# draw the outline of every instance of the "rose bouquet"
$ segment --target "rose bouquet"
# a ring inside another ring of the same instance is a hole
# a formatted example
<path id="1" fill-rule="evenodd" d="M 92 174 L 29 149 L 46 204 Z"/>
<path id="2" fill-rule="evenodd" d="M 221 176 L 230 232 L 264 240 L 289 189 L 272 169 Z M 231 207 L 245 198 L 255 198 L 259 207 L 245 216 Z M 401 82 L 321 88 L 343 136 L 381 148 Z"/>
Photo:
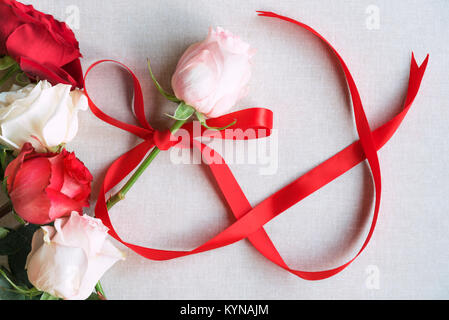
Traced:
<path id="1" fill-rule="evenodd" d="M 73 32 L 63 23 L 56 20 L 52 17 L 13 0 L 0 0 L 0 73 L 0 178 L 8 200 L 0 209 L 0 218 L 9 213 L 13 214 L 21 224 L 18 228 L 0 227 L 0 255 L 8 256 L 8 267 L 0 266 L 0 299 L 105 299 L 99 280 L 104 272 L 124 256 L 107 238 L 107 229 L 99 220 L 83 214 L 83 209 L 89 206 L 92 176 L 90 172 L 74 153 L 66 150 L 65 145 L 74 138 L 78 130 L 78 112 L 88 109 L 87 99 L 81 90 L 83 86 L 79 46 Z"/>
<path id="2" fill-rule="evenodd" d="M 0 255 L 7 255 L 9 268 L 0 268 L 0 292 L 3 298 L 50 299 L 104 299 L 105 295 L 99 282 L 103 273 L 117 261 L 123 259 L 123 255 L 107 238 L 109 228 L 100 220 L 82 214 L 84 208 L 89 207 L 92 175 L 74 153 L 66 150 L 65 145 L 75 137 L 78 129 L 78 112 L 88 109 L 88 99 L 93 109 L 93 102 L 80 89 L 84 88 L 78 44 L 72 31 L 64 24 L 47 15 L 12 0 L 1 0 L 0 12 L 7 22 L 0 29 L 0 64 L 3 74 L 0 81 L 1 89 L 10 88 L 0 93 L 0 144 L 1 180 L 9 200 L 1 209 L 1 216 L 11 212 L 22 224 L 18 229 L 0 228 Z M 194 115 L 205 129 L 216 132 L 224 130 L 236 124 L 237 120 L 227 116 L 221 121 L 209 123 L 208 118 L 222 116 L 246 94 L 254 50 L 238 37 L 222 29 L 210 30 L 206 39 L 189 47 L 180 60 L 172 80 L 173 94 L 167 93 L 158 83 L 148 63 L 151 76 L 159 92 L 169 100 L 177 103 L 178 107 L 171 118 L 177 120 L 170 130 L 153 134 L 156 142 L 149 155 L 122 189 L 107 202 L 109 208 L 122 199 L 150 163 L 166 145 L 170 145 L 175 133 Z M 210 123 L 220 124 L 213 127 Z"/>

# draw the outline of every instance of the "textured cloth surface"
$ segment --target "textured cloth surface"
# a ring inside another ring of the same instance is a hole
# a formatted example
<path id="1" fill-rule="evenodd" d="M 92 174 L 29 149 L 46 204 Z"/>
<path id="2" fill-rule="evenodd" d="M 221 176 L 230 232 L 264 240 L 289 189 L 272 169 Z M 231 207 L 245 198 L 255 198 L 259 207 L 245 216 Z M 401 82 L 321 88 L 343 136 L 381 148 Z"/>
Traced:
<path id="1" fill-rule="evenodd" d="M 127 254 L 127 260 L 116 264 L 103 278 L 102 284 L 110 299 L 449 299 L 449 139 L 449 73 L 449 1 L 254 1 L 184 1 L 94 0 L 70 1 L 35 0 L 26 2 L 73 25 L 84 57 L 82 61 L 84 69 L 97 60 L 108 58 L 119 60 L 129 66 L 141 80 L 150 123 L 159 129 L 166 129 L 173 122 L 163 113 L 173 113 L 175 105 L 164 100 L 152 86 L 145 59 L 151 58 L 154 73 L 167 90 L 178 59 L 189 45 L 204 38 L 210 26 L 220 26 L 239 35 L 257 49 L 248 96 L 239 103 L 243 107 L 267 107 L 275 112 L 275 144 L 271 145 L 271 170 L 260 160 L 232 161 L 236 153 L 248 155 L 264 148 L 263 141 L 247 143 L 214 142 L 213 146 L 224 155 L 250 202 L 254 205 L 353 142 L 357 138 L 344 79 L 336 60 L 322 43 L 301 29 L 277 20 L 257 17 L 255 10 L 272 11 L 292 17 L 313 27 L 332 43 L 344 58 L 357 83 L 371 127 L 376 128 L 401 109 L 408 79 L 411 54 L 413 50 L 419 64 L 430 53 L 429 66 L 414 105 L 397 133 L 379 153 L 383 182 L 382 204 L 377 228 L 367 249 L 353 264 L 335 277 L 320 282 L 307 282 L 288 273 L 266 260 L 246 241 L 213 251 L 171 261 L 159 262 L 146 260 L 117 243 Z M 200 165 L 173 164 L 171 152 L 163 152 L 154 162 L 122 202 L 110 211 L 118 233 L 129 242 L 163 249 L 191 249 L 223 230 L 233 219 L 207 169 Z M 373 208 L 373 188 L 367 164 L 361 164 L 267 224 L 266 229 L 288 264 L 296 269 L 317 270 L 337 266 L 355 255 L 366 235 Z M 68 146 L 89 167 L 95 178 L 93 200 L 97 195 L 105 171 L 112 161 L 137 143 L 138 139 L 97 119 L 89 110 L 80 115 L 80 129 L 76 140 Z M 104 110 L 122 120 L 135 122 L 130 109 L 132 94 L 127 73 L 113 65 L 105 65 L 92 72 L 88 84 L 93 98 Z"/>

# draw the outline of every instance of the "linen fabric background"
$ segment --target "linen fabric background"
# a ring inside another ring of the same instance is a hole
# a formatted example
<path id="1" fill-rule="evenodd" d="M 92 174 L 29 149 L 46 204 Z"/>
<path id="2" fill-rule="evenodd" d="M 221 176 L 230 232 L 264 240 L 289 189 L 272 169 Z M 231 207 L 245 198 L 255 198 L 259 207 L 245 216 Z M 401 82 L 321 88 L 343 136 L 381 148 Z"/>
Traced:
<path id="1" fill-rule="evenodd" d="M 383 191 L 380 215 L 374 236 L 364 253 L 343 272 L 327 280 L 311 282 L 295 277 L 265 259 L 246 241 L 213 251 L 165 262 L 146 260 L 114 241 L 127 255 L 127 260 L 116 264 L 101 280 L 109 299 L 449 299 L 449 76 L 449 1 L 380 1 L 324 1 L 257 1 L 173 0 L 165 1 L 35 0 L 24 2 L 71 24 L 80 43 L 84 71 L 93 62 L 106 58 L 119 60 L 135 71 L 143 87 L 147 113 L 153 126 L 163 130 L 173 123 L 163 113 L 173 113 L 176 106 L 160 97 L 151 82 L 145 59 L 151 58 L 154 73 L 166 89 L 170 89 L 170 79 L 179 58 L 189 45 L 205 38 L 209 26 L 220 26 L 240 36 L 259 51 L 255 56 L 249 95 L 239 103 L 241 107 L 267 107 L 274 111 L 278 154 L 271 150 L 278 163 L 274 174 L 260 175 L 266 164 L 235 163 L 232 153 L 222 152 L 249 200 L 254 205 L 353 142 L 357 138 L 344 77 L 337 62 L 325 45 L 304 30 L 275 19 L 256 17 L 256 10 L 274 11 L 310 25 L 332 43 L 346 61 L 359 89 L 371 127 L 376 128 L 401 110 L 408 80 L 411 54 L 413 50 L 419 64 L 430 53 L 429 65 L 415 103 L 396 134 L 379 153 L 383 182 Z M 160 155 L 123 201 L 111 210 L 111 217 L 118 233 L 129 242 L 164 249 L 192 249 L 224 229 L 233 219 L 206 167 L 193 164 L 171 164 L 169 151 Z M 290 209 L 266 225 L 266 229 L 289 266 L 303 270 L 318 270 L 337 266 L 352 258 L 359 249 L 366 236 L 373 209 L 373 189 L 370 172 L 366 164 L 360 165 Z M 100 121 L 89 111 L 81 113 L 78 137 L 68 146 L 90 169 L 94 176 L 92 207 L 86 212 L 93 214 L 94 203 L 105 171 L 111 162 L 138 142 L 138 138 Z M 122 120 L 134 122 L 131 107 L 132 92 L 128 75 L 116 65 L 103 65 L 94 70 L 88 81 L 89 91 L 97 104 L 106 112 Z M 264 141 L 251 142 L 227 142 L 226 147 L 246 155 L 262 148 Z M 3 218 L 1 223 L 13 224 L 13 218 Z M 212 145 L 224 149 L 221 140 Z"/>

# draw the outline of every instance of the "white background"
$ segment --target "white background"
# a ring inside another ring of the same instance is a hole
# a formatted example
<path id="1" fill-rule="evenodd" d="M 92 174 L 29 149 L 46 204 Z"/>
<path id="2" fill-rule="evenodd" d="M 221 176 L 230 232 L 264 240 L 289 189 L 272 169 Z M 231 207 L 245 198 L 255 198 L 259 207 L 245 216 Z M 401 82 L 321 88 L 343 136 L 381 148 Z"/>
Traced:
<path id="1" fill-rule="evenodd" d="M 176 106 L 163 100 L 153 88 L 146 67 L 146 59 L 151 58 L 154 72 L 167 89 L 178 59 L 189 45 L 204 38 L 209 26 L 221 26 L 239 35 L 258 50 L 254 63 L 250 93 L 239 105 L 247 107 L 265 106 L 274 111 L 279 137 L 279 167 L 275 175 L 261 176 L 257 165 L 235 164 L 230 166 L 253 206 L 357 139 L 344 80 L 336 60 L 322 43 L 305 31 L 279 20 L 257 17 L 255 10 L 271 10 L 294 18 L 312 26 L 334 45 L 346 61 L 356 81 L 372 128 L 376 128 L 401 110 L 408 79 L 412 49 L 419 64 L 429 52 L 430 61 L 417 99 L 398 132 L 379 153 L 383 179 L 383 192 L 379 221 L 371 243 L 360 257 L 340 274 L 324 281 L 314 282 L 305 281 L 290 274 L 266 260 L 246 241 L 213 251 L 166 262 L 148 261 L 117 243 L 127 254 L 127 260 L 116 264 L 101 280 L 110 299 L 449 299 L 449 85 L 449 1 L 271 1 L 226 1 L 58 0 L 25 1 L 60 19 L 74 22 L 82 53 L 84 70 L 97 59 L 110 58 L 123 62 L 135 71 L 143 86 L 147 113 L 156 129 L 166 129 L 172 121 L 162 114 L 172 112 Z M 199 165 L 172 165 L 168 153 L 161 154 L 121 204 L 110 212 L 119 235 L 130 242 L 161 249 L 192 249 L 218 233 L 233 221 L 206 168 Z M 355 255 L 365 238 L 372 214 L 373 190 L 369 168 L 363 163 L 265 225 L 266 229 L 288 264 L 297 269 L 310 271 L 339 266 Z M 90 169 L 94 176 L 93 200 L 96 199 L 105 170 L 113 160 L 136 144 L 138 139 L 97 119 L 89 110 L 81 115 L 79 135 L 69 146 Z M 117 67 L 107 65 L 92 73 L 88 86 L 98 105 L 122 120 L 133 122 L 130 106 L 131 92 L 127 75 Z M 372 30 L 370 22 L 371 8 L 379 8 L 379 26 Z M 76 13 L 79 9 L 79 20 L 76 26 Z"/>

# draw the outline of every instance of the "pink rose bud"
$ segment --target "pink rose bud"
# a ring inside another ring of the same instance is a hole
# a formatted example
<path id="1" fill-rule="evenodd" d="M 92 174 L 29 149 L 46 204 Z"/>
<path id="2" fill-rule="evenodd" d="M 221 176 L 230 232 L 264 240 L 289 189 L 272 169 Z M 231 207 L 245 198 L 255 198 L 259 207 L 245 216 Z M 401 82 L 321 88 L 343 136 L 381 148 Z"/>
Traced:
<path id="1" fill-rule="evenodd" d="M 6 169 L 5 174 L 7 178 L 7 190 L 15 211 L 18 215 L 26 221 L 35 224 L 47 224 L 60 217 L 70 215 L 72 211 L 81 212 L 83 207 L 88 207 L 91 188 L 92 175 L 80 160 L 75 157 L 74 153 L 69 153 L 64 149 L 60 154 L 46 153 L 36 153 L 30 143 L 26 143 L 15 160 L 10 163 Z"/>
<path id="2" fill-rule="evenodd" d="M 119 260 L 124 260 L 124 255 L 107 238 L 108 228 L 102 224 L 101 220 L 90 217 L 86 215 L 81 216 L 74 211 L 70 217 L 61 218 L 54 221 L 54 226 L 45 226 L 34 233 L 32 241 L 32 248 L 27 258 L 26 267 L 29 280 L 37 289 L 66 300 L 86 300 L 93 291 L 96 284 L 107 270 Z"/>
<path id="3" fill-rule="evenodd" d="M 247 86 L 251 73 L 251 59 L 255 52 L 249 45 L 236 36 L 218 27 L 215 31 L 211 28 L 207 37 L 204 41 L 194 44 L 188 48 L 179 61 L 175 72 L 172 78 L 172 87 L 177 98 L 192 106 L 199 112 L 209 117 L 218 117 L 228 112 L 247 92 Z"/>

